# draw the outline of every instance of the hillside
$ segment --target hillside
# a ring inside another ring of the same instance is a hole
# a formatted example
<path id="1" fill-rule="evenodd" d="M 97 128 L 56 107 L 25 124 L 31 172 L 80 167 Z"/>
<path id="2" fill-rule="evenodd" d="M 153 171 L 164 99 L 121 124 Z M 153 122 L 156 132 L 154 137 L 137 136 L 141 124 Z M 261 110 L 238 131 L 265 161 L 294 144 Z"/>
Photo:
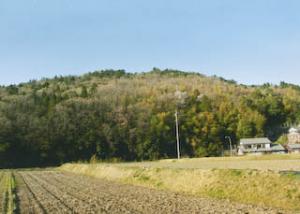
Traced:
<path id="1" fill-rule="evenodd" d="M 0 167 L 21 167 L 57 165 L 66 162 L 82 160 L 88 160 L 93 156 L 99 159 L 146 160 L 172 157 L 176 156 L 174 111 L 178 105 L 179 111 L 180 135 L 182 154 L 191 157 L 218 156 L 228 146 L 223 137 L 229 134 L 236 145 L 240 137 L 269 136 L 273 141 L 283 134 L 290 125 L 300 123 L 300 87 L 282 82 L 279 86 L 267 84 L 260 86 L 250 86 L 240 85 L 235 82 L 216 77 L 209 77 L 196 73 L 189 73 L 173 70 L 164 70 L 154 69 L 146 73 L 127 73 L 122 70 L 115 71 L 111 70 L 98 71 L 79 76 L 56 77 L 52 79 L 45 79 L 17 85 L 5 86 L 0 87 Z M 175 95 L 176 89 L 186 93 L 183 100 L 179 102 Z"/>

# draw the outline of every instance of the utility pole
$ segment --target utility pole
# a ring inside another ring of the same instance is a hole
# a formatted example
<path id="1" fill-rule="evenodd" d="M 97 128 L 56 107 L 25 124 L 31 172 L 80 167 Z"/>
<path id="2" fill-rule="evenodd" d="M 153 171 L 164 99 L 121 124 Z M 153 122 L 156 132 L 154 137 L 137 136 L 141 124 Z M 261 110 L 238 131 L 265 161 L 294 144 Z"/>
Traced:
<path id="1" fill-rule="evenodd" d="M 176 133 L 177 149 L 177 158 L 180 159 L 180 146 L 179 131 L 178 110 L 179 108 L 184 106 L 185 102 L 185 100 L 187 97 L 188 96 L 186 92 L 182 92 L 178 90 L 178 87 L 176 87 L 175 97 L 176 99 L 176 106 L 175 115 L 176 129 Z"/>
<path id="2" fill-rule="evenodd" d="M 230 148 L 230 156 L 232 156 L 232 141 L 230 136 L 224 136 L 226 137 L 224 138 L 229 140 Z"/>
<path id="3" fill-rule="evenodd" d="M 179 132 L 178 117 L 178 110 L 176 107 L 175 115 L 176 127 L 176 131 L 177 145 L 177 158 L 180 159 L 180 147 Z"/>

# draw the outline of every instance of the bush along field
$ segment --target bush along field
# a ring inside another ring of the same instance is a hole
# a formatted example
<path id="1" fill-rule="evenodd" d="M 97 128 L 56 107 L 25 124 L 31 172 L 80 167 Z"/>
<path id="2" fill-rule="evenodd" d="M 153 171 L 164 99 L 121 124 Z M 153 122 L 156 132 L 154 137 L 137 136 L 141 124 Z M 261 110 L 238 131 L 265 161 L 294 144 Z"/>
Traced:
<path id="1" fill-rule="evenodd" d="M 153 162 L 154 168 L 149 165 L 146 167 L 141 164 L 107 164 L 103 163 L 85 164 L 65 164 L 60 169 L 64 171 L 87 175 L 103 179 L 129 184 L 139 185 L 157 189 L 166 190 L 189 195 L 211 198 L 222 199 L 229 199 L 230 201 L 282 209 L 287 211 L 296 212 L 300 212 L 300 175 L 293 171 L 284 171 L 249 169 L 232 169 L 228 168 L 210 169 L 170 167 L 159 167 L 159 162 Z"/>

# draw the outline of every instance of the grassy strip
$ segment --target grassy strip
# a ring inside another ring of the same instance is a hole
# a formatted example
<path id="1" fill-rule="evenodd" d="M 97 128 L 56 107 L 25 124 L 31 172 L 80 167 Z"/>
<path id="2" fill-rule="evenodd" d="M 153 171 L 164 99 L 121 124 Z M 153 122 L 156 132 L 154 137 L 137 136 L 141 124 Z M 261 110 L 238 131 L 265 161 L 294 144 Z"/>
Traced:
<path id="1" fill-rule="evenodd" d="M 7 207 L 7 187 L 6 189 L 7 185 L 7 177 L 5 172 L 2 172 L 1 175 L 0 185 L 1 203 L 1 213 L 6 213 Z"/>
<path id="2" fill-rule="evenodd" d="M 12 172 L 4 172 L 4 176 L 2 181 L 1 184 L 1 188 L 3 193 L 2 206 L 2 212 L 5 213 L 10 213 L 8 214 L 16 213 L 18 212 L 17 199 L 16 186 L 15 178 Z"/>
<path id="3" fill-rule="evenodd" d="M 222 169 L 212 169 L 208 170 L 198 169 L 180 169 L 160 168 L 148 167 L 150 168 L 136 167 L 122 167 L 121 165 L 99 164 L 65 164 L 59 169 L 67 171 L 91 176 L 108 180 L 160 189 L 173 191 L 186 194 L 204 197 L 209 197 L 223 199 L 228 199 L 233 201 L 289 210 L 300 211 L 300 181 L 299 176 L 291 174 L 282 174 L 272 171 L 246 170 Z"/>
<path id="4" fill-rule="evenodd" d="M 10 177 L 9 188 L 9 202 L 10 200 L 9 207 L 9 213 L 17 213 L 18 209 L 17 198 L 17 189 L 15 177 L 13 173 L 12 173 Z"/>

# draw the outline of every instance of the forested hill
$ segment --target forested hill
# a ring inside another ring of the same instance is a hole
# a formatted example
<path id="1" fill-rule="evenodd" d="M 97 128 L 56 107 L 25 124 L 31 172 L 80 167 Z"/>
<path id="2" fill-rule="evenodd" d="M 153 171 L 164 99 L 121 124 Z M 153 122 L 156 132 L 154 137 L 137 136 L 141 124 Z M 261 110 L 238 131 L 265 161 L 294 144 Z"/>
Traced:
<path id="1" fill-rule="evenodd" d="M 180 135 L 182 155 L 191 157 L 212 156 L 220 155 L 222 151 L 227 145 L 223 136 L 230 135 L 235 143 L 242 137 L 267 136 L 274 140 L 284 133 L 289 125 L 298 123 L 300 119 L 300 86 L 282 83 L 278 86 L 267 84 L 260 86 L 248 86 L 240 85 L 235 82 L 216 77 L 208 77 L 195 73 L 187 73 L 179 71 L 154 69 L 150 72 L 134 74 L 120 70 L 116 71 L 110 70 L 93 72 L 79 77 L 75 76 L 58 77 L 16 85 L 0 87 L 0 167 L 18 167 L 56 165 L 65 162 L 83 160 L 88 160 L 94 155 L 100 159 L 145 160 L 172 157 L 176 156 L 175 120 L 174 116 L 175 108 L 179 108 Z M 181 100 L 177 95 L 176 90 L 181 91 Z"/>

